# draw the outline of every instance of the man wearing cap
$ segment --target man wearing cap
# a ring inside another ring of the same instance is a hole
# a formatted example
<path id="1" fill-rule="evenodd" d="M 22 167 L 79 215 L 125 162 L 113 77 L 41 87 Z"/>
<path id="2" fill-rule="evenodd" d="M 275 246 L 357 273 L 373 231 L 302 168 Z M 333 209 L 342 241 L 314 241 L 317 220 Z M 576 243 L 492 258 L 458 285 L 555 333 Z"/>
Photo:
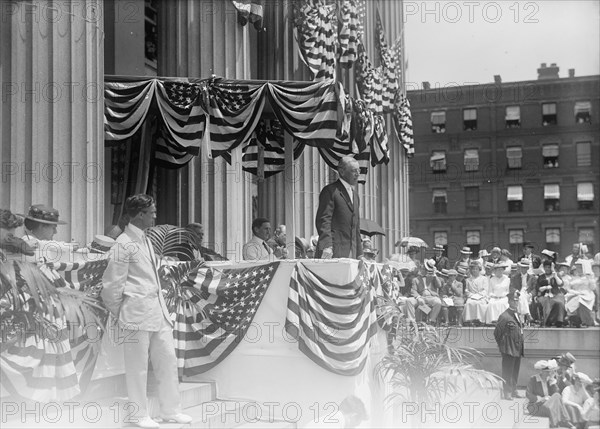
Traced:
<path id="1" fill-rule="evenodd" d="M 470 247 L 464 246 L 460 251 L 461 256 L 459 260 L 455 262 L 453 269 L 458 270 L 458 267 L 461 262 L 467 266 L 468 267 L 471 261 L 470 255 L 472 255 L 472 251 L 471 251 Z"/>
<path id="2" fill-rule="evenodd" d="M 550 427 L 557 427 L 560 423 L 564 423 L 568 418 L 568 414 L 564 406 L 554 373 L 558 367 L 556 361 L 552 359 L 550 360 L 541 360 L 535 363 L 534 367 L 539 373 L 530 377 L 526 390 L 526 395 L 529 401 L 527 408 L 531 416 L 549 417 Z"/>
<path id="3" fill-rule="evenodd" d="M 416 278 L 413 279 L 411 293 L 412 297 L 416 299 L 419 306 L 427 305 L 430 309 L 428 316 L 428 324 L 436 324 L 438 316 L 442 306 L 442 302 L 439 296 L 439 291 L 441 287 L 441 281 L 435 274 L 435 262 L 431 259 L 425 261 L 419 274 Z"/>
<path id="4" fill-rule="evenodd" d="M 511 276 L 510 287 L 513 290 L 519 290 L 521 294 L 520 297 L 520 303 L 518 309 L 519 314 L 523 319 L 524 324 L 528 327 L 531 317 L 530 305 L 532 302 L 532 295 L 535 291 L 537 276 L 529 273 L 530 265 L 530 260 L 523 257 L 517 264 L 518 268 L 518 272 L 517 272 Z"/>
<path id="5" fill-rule="evenodd" d="M 542 258 L 540 256 L 533 253 L 535 246 L 532 242 L 525 242 L 524 244 L 523 253 L 519 259 L 529 259 L 531 267 L 533 269 L 539 268 L 542 262 Z"/>
<path id="6" fill-rule="evenodd" d="M 513 290 L 508 298 L 508 303 L 509 307 L 499 317 L 494 332 L 494 337 L 502 357 L 502 378 L 504 379 L 503 398 L 507 400 L 511 400 L 515 397 L 519 397 L 516 390 L 521 358 L 524 356 L 524 341 L 522 325 L 517 314 L 517 310 L 520 298 L 520 294 L 518 290 Z"/>
<path id="7" fill-rule="evenodd" d="M 568 352 L 554 358 L 558 365 L 557 372 L 557 384 L 558 390 L 561 394 L 565 387 L 572 384 L 572 375 L 575 373 L 574 366 L 576 359 L 570 352 Z"/>
<path id="8" fill-rule="evenodd" d="M 148 368 L 148 357 L 152 362 L 152 366 L 159 383 L 160 414 L 163 421 L 172 421 L 185 424 L 192 421 L 191 417 L 181 413 L 181 407 L 178 382 L 178 371 L 174 345 L 171 318 L 161 291 L 157 266 L 157 259 L 151 244 L 144 230 L 154 225 L 156 210 L 154 199 L 150 195 L 139 194 L 127 198 L 124 208 L 128 221 L 124 228 L 124 232 L 116 239 L 117 243 L 109 253 L 110 261 L 103 277 L 104 286 L 101 295 L 112 316 L 117 319 L 124 334 L 123 348 L 125 357 L 125 377 L 129 399 L 136 407 L 137 426 L 144 428 L 159 428 L 158 423 L 150 418 L 146 396 Z"/>
<path id="9" fill-rule="evenodd" d="M 536 291 L 537 301 L 541 304 L 543 312 L 542 322 L 542 326 L 550 326 L 555 325 L 562 328 L 566 311 L 565 308 L 565 297 L 562 291 L 563 281 L 553 270 L 553 263 L 547 260 L 542 263 L 544 272 L 539 276 L 536 282 Z"/>
<path id="10" fill-rule="evenodd" d="M 434 259 L 436 265 L 436 269 L 439 271 L 443 269 L 448 269 L 450 264 L 449 259 L 445 256 L 443 255 L 444 251 L 445 250 L 443 246 L 439 244 L 436 244 L 434 248 L 435 255 L 433 259 Z"/>

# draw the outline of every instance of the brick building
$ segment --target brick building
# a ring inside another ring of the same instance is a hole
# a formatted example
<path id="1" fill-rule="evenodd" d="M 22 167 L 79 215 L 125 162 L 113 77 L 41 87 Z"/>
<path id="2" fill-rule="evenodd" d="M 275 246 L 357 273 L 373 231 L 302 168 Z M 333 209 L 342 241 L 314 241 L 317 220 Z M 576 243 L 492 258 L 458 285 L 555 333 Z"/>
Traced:
<path id="1" fill-rule="evenodd" d="M 562 258 L 569 254 L 573 242 L 585 242 L 592 253 L 600 251 L 600 217 L 600 76 L 575 77 L 574 69 L 569 70 L 569 78 L 559 78 L 557 65 L 542 64 L 538 71 L 538 80 L 502 83 L 500 76 L 495 76 L 495 82 L 488 84 L 431 88 L 426 81 L 423 89 L 407 92 L 412 108 L 416 147 L 415 157 L 410 161 L 410 233 L 429 242 L 446 245 L 449 258 L 457 258 L 460 247 L 467 244 L 476 251 L 496 245 L 510 250 L 516 259 L 521 252 L 523 241 L 534 241 L 537 253 L 546 248 L 558 251 Z"/>

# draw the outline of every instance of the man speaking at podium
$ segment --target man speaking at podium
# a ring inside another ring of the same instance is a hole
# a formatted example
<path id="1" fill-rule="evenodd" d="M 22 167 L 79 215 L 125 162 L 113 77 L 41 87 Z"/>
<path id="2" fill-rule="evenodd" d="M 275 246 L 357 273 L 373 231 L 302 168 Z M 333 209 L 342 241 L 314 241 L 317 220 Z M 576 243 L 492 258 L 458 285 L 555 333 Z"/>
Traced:
<path id="1" fill-rule="evenodd" d="M 339 179 L 323 188 L 319 196 L 319 205 L 316 216 L 316 226 L 319 236 L 316 257 L 324 259 L 335 258 L 358 258 L 362 253 L 362 248 L 360 232 L 359 199 L 355 189 L 360 172 L 359 164 L 354 158 L 347 156 L 340 159 L 338 166 Z"/>

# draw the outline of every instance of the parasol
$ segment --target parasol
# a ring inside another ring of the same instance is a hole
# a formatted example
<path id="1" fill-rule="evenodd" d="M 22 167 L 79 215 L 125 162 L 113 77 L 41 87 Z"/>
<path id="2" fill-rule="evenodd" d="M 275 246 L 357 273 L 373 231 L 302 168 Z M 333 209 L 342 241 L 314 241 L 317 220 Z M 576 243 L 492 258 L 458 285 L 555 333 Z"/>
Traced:
<path id="1" fill-rule="evenodd" d="M 370 237 L 377 234 L 382 235 L 386 235 L 383 229 L 379 224 L 374 221 L 369 219 L 361 218 L 360 221 L 360 231 L 361 233 Z"/>
<path id="2" fill-rule="evenodd" d="M 396 242 L 396 246 L 407 247 L 411 247 L 426 248 L 428 247 L 427 243 L 423 240 L 417 237 L 412 237 L 408 236 L 410 237 L 405 237 L 400 240 L 401 241 Z"/>

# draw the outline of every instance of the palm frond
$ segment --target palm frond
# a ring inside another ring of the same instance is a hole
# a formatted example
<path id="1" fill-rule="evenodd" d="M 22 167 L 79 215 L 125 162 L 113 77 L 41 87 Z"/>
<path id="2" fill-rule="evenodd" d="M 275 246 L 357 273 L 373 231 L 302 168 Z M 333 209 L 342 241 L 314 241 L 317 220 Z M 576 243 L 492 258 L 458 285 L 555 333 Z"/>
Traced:
<path id="1" fill-rule="evenodd" d="M 206 318 L 207 314 L 196 303 L 202 299 L 202 291 L 195 287 L 195 280 L 200 269 L 205 266 L 204 261 L 198 260 L 191 260 L 193 261 L 180 262 L 173 265 L 160 266 L 159 272 L 161 287 L 165 293 L 165 301 L 167 308 L 171 314 L 178 312 L 178 309 L 193 306 L 200 314 L 202 318 Z"/>
<path id="2" fill-rule="evenodd" d="M 192 233 L 188 229 L 170 225 L 158 225 L 147 229 L 145 231 L 153 247 L 156 254 L 161 258 L 170 257 L 176 258 L 182 261 L 190 261 L 194 259 L 193 246 L 194 241 Z"/>

